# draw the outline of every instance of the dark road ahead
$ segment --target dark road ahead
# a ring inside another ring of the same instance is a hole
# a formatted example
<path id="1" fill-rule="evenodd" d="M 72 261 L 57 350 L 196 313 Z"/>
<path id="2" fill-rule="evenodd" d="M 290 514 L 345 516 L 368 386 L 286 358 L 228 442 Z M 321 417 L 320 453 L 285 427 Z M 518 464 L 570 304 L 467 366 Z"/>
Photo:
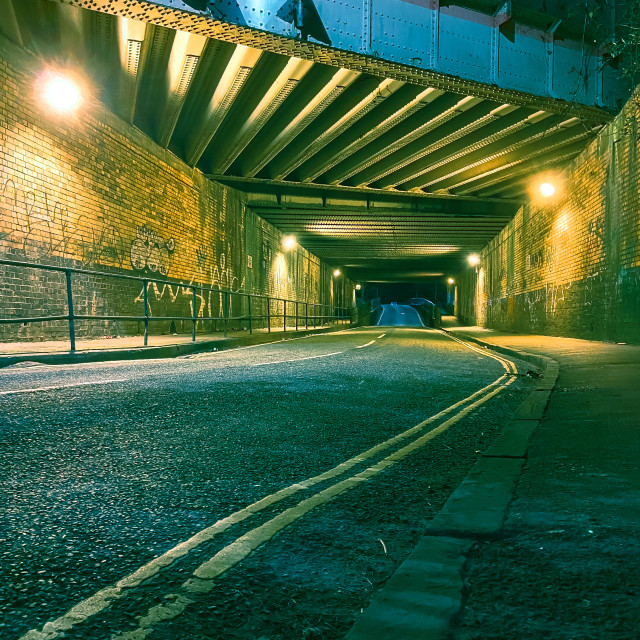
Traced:
<path id="1" fill-rule="evenodd" d="M 104 638 L 342 638 L 375 591 L 416 543 L 427 524 L 531 387 L 526 378 L 512 376 L 512 365 L 432 330 L 387 327 L 358 329 L 179 359 L 66 366 L 18 366 L 0 371 L 2 510 L 0 597 L 3 612 L 0 635 L 3 639 Z"/>
<path id="2" fill-rule="evenodd" d="M 408 305 L 386 304 L 381 306 L 383 307 L 383 311 L 377 323 L 378 326 L 398 326 L 421 327 L 425 326 L 420 317 L 416 309 Z"/>

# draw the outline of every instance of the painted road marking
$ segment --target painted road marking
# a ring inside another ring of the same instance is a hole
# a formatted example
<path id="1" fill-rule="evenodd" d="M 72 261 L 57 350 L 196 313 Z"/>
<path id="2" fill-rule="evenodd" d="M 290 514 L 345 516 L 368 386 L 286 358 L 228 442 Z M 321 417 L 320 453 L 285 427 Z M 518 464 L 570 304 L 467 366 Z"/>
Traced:
<path id="1" fill-rule="evenodd" d="M 209 352 L 179 357 L 182 359 L 198 359 L 218 356 L 223 353 L 227 353 L 236 351 L 268 346 L 279 345 L 293 341 L 302 340 L 317 337 L 341 335 L 347 333 L 357 331 L 358 327 L 331 332 L 309 334 L 302 336 L 288 338 L 283 338 L 279 340 L 252 345 L 245 346 L 228 349 L 221 349 L 214 352 Z"/>
<path id="2" fill-rule="evenodd" d="M 379 335 L 377 339 L 380 339 L 386 336 L 386 334 L 384 333 L 380 335 Z"/>
<path id="3" fill-rule="evenodd" d="M 318 475 L 277 491 L 213 524 L 140 568 L 114 585 L 101 590 L 89 598 L 81 602 L 57 619 L 46 623 L 41 631 L 34 629 L 22 636 L 19 640 L 55 640 L 63 634 L 107 608 L 130 593 L 131 589 L 156 576 L 165 568 L 217 535 L 280 501 L 320 483 L 342 475 L 352 468 L 410 437 L 458 408 L 483 396 L 500 385 L 508 377 L 504 375 L 495 381 L 434 415 L 415 426 Z"/>
<path id="4" fill-rule="evenodd" d="M 363 345 L 356 346 L 357 349 L 363 348 L 371 345 L 375 343 L 376 341 L 377 340 L 373 340 Z"/>
<path id="5" fill-rule="evenodd" d="M 51 386 L 5 391 L 0 391 L 0 395 L 10 395 L 53 390 L 70 388 L 82 386 L 95 385 L 108 384 L 118 382 L 124 382 L 128 379 L 112 379 L 108 380 L 75 383 L 66 385 Z"/>
<path id="6" fill-rule="evenodd" d="M 500 362 L 508 373 L 517 373 L 517 369 L 514 363 L 509 360 L 494 353 L 485 348 L 485 350 L 475 345 L 465 342 L 445 331 L 439 328 L 438 332 L 456 342 L 475 352 L 487 357 L 489 357 Z"/>
<path id="7" fill-rule="evenodd" d="M 250 366 L 259 366 L 272 365 L 286 363 L 297 362 L 307 360 L 322 358 L 337 355 L 343 354 L 345 352 L 334 352 L 332 353 L 319 355 L 300 358 L 269 362 L 257 363 Z"/>
<path id="8" fill-rule="evenodd" d="M 364 470 L 329 487 L 300 502 L 295 506 L 287 509 L 262 525 L 246 533 L 224 548 L 196 569 L 188 580 L 181 585 L 182 593 L 176 593 L 165 596 L 166 602 L 150 608 L 146 614 L 138 618 L 139 626 L 135 630 L 112 636 L 112 640 L 143 640 L 151 634 L 158 623 L 163 623 L 176 618 L 194 601 L 193 597 L 198 594 L 207 593 L 214 589 L 216 579 L 248 556 L 256 549 L 270 540 L 278 533 L 314 509 L 329 502 L 399 462 L 424 446 L 431 440 L 509 386 L 516 380 L 510 377 L 505 383 L 466 407 L 437 427 Z"/>

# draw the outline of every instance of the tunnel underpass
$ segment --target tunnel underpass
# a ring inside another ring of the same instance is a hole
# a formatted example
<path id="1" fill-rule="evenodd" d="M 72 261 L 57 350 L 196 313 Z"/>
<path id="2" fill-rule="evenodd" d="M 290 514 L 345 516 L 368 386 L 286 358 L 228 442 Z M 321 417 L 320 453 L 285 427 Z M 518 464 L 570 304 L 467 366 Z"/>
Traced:
<path id="1" fill-rule="evenodd" d="M 578 5 L 563 1 L 320 0 L 0 0 L 0 457 L 6 481 L 0 486 L 0 636 L 9 640 L 103 639 L 120 640 L 363 640 L 575 637 L 629 640 L 640 626 L 635 600 L 638 562 L 637 383 L 640 360 L 639 96 L 628 81 L 636 60 L 620 43 L 637 41 L 635 1 Z"/>

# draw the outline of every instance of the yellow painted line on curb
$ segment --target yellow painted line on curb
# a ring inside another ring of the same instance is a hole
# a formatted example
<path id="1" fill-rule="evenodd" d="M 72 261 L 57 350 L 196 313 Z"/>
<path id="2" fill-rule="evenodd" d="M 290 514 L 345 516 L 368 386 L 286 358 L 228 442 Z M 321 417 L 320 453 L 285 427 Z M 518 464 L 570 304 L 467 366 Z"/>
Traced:
<path id="1" fill-rule="evenodd" d="M 356 346 L 357 349 L 360 349 L 371 345 L 375 343 L 376 341 L 377 340 L 373 340 L 363 345 Z"/>
<path id="2" fill-rule="evenodd" d="M 41 631 L 34 629 L 23 635 L 19 640 L 53 640 L 107 608 L 116 601 L 126 596 L 129 590 L 156 576 L 165 568 L 170 566 L 177 560 L 226 530 L 284 499 L 320 483 L 342 475 L 355 466 L 369 459 L 411 436 L 460 407 L 479 398 L 502 383 L 507 377 L 503 375 L 490 384 L 403 432 L 386 440 L 318 475 L 291 485 L 265 497 L 215 523 L 151 561 L 114 585 L 103 589 L 80 603 L 58 618 L 45 624 Z"/>
<path id="3" fill-rule="evenodd" d="M 508 373 L 517 373 L 517 368 L 514 363 L 509 360 L 486 349 L 483 349 L 475 345 L 465 342 L 454 336 L 438 328 L 438 332 L 456 342 L 459 343 L 472 351 L 476 352 L 483 356 L 491 358 L 500 362 Z"/>
<path id="4" fill-rule="evenodd" d="M 187 593 L 175 593 L 164 596 L 169 602 L 160 604 L 150 608 L 146 615 L 140 616 L 138 629 L 111 636 L 113 640 L 143 640 L 151 634 L 157 624 L 175 619 L 194 601 L 193 596 L 211 591 L 215 586 L 215 579 L 250 555 L 253 551 L 270 540 L 278 533 L 314 509 L 333 500 L 341 494 L 356 487 L 407 457 L 425 445 L 431 440 L 506 388 L 516 380 L 512 377 L 502 385 L 466 407 L 437 427 L 364 470 L 329 487 L 300 502 L 296 506 L 289 508 L 258 527 L 248 532 L 220 551 L 194 571 L 191 578 L 182 584 L 181 589 Z"/>
<path id="5" fill-rule="evenodd" d="M 284 360 L 268 362 L 258 363 L 253 364 L 250 366 L 262 366 L 279 364 L 296 362 L 315 359 L 328 357 L 343 354 L 342 350 L 341 352 L 334 352 L 332 353 L 319 355 L 300 358 Z"/>
<path id="6" fill-rule="evenodd" d="M 36 388 L 32 388 L 4 391 L 0 391 L 0 395 L 12 395 L 26 393 L 64 389 L 83 386 L 109 384 L 119 382 L 126 382 L 128 379 L 110 379 L 106 380 L 74 383 L 66 385 L 48 386 Z"/>

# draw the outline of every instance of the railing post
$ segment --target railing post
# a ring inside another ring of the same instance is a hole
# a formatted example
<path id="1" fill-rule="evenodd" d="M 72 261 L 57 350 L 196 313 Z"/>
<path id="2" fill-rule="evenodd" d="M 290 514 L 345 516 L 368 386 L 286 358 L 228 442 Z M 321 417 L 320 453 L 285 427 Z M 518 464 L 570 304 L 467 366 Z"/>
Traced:
<path id="1" fill-rule="evenodd" d="M 69 269 L 65 270 L 67 297 L 68 310 L 69 322 L 70 351 L 76 351 L 75 336 L 75 327 L 73 303 L 71 275 L 71 271 Z"/>
<path id="2" fill-rule="evenodd" d="M 224 336 L 226 339 L 228 330 L 229 308 L 229 294 L 226 290 L 224 293 L 224 305 L 223 309 L 224 319 Z"/>
<path id="3" fill-rule="evenodd" d="M 286 332 L 287 328 L 287 303 L 286 299 L 282 301 L 284 305 L 283 312 L 283 331 Z"/>
<path id="4" fill-rule="evenodd" d="M 250 336 L 252 333 L 252 318 L 251 299 L 251 295 L 248 295 L 248 306 L 249 326 L 249 330 Z"/>
<path id="5" fill-rule="evenodd" d="M 271 317 L 270 306 L 271 298 L 267 296 L 267 317 L 268 333 L 272 332 L 271 331 Z"/>
<path id="6" fill-rule="evenodd" d="M 307 331 L 308 329 L 308 322 L 309 318 L 308 311 L 308 302 L 305 302 L 305 327 Z"/>
<path id="7" fill-rule="evenodd" d="M 144 339 L 143 343 L 145 347 L 148 345 L 149 314 L 148 295 L 148 281 L 144 279 L 143 284 L 143 294 L 144 316 Z"/>
<path id="8" fill-rule="evenodd" d="M 298 331 L 298 320 L 299 308 L 299 304 L 297 300 L 295 303 L 295 330 Z"/>
<path id="9" fill-rule="evenodd" d="M 196 289 L 193 285 L 192 288 L 192 341 L 195 342 L 196 340 L 196 326 L 197 310 L 196 293 Z"/>

